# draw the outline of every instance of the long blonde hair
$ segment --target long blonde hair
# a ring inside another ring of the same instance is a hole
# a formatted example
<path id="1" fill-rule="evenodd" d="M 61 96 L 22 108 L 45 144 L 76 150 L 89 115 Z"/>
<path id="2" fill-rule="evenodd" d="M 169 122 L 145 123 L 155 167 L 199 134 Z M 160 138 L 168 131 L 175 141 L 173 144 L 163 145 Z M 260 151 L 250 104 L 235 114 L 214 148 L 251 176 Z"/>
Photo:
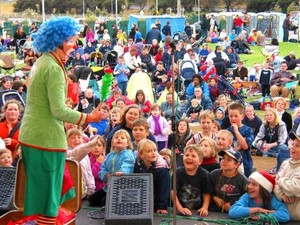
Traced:
<path id="1" fill-rule="evenodd" d="M 211 157 L 217 158 L 216 144 L 214 140 L 208 137 L 203 137 L 198 144 L 200 146 L 201 143 L 205 141 L 207 141 L 207 142 L 209 145 L 211 149 Z M 201 148 L 200 149 L 201 151 Z"/>
<path id="2" fill-rule="evenodd" d="M 266 108 L 265 114 L 266 116 L 267 112 L 269 112 L 273 113 L 275 117 L 274 122 L 274 124 L 275 126 L 279 124 L 280 120 L 279 116 L 278 116 L 277 112 L 274 108 L 268 107 L 270 108 Z M 265 117 L 264 119 L 264 123 L 265 125 L 269 125 L 269 123 L 266 119 Z"/>

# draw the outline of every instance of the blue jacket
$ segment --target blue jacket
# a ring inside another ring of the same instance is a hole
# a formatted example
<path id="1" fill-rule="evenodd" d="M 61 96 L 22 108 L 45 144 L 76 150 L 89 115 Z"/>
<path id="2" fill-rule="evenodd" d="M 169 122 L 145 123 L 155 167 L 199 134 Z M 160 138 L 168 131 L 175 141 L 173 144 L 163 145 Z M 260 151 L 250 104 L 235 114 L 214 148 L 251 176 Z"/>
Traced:
<path id="1" fill-rule="evenodd" d="M 100 177 L 103 182 L 107 183 L 107 179 L 106 175 L 118 172 L 122 172 L 126 174 L 134 173 L 132 172 L 134 171 L 135 157 L 133 151 L 129 149 L 125 149 L 119 152 L 111 151 L 106 157 L 106 158 L 102 164 L 99 174 Z"/>
<path id="2" fill-rule="evenodd" d="M 239 200 L 233 204 L 229 210 L 229 214 L 230 218 L 235 219 L 241 218 L 242 217 L 246 217 L 250 216 L 250 208 L 253 207 L 260 207 L 262 206 L 256 204 L 256 202 L 252 199 L 250 197 L 248 193 L 245 193 L 245 194 L 241 196 Z M 290 216 L 286 205 L 275 197 L 275 195 L 272 195 L 271 201 L 271 205 L 270 210 L 274 210 L 275 212 L 270 214 L 272 215 L 276 218 L 279 223 L 286 222 L 290 220 Z"/>
<path id="3" fill-rule="evenodd" d="M 239 150 L 243 158 L 244 173 L 246 177 L 249 177 L 252 172 L 253 168 L 253 161 L 251 155 L 251 151 L 250 151 L 254 138 L 253 130 L 249 127 L 245 125 L 244 125 L 239 128 L 238 127 L 239 132 L 245 139 L 247 143 L 248 147 L 248 149 L 244 150 L 243 149 Z M 232 133 L 234 137 L 233 142 L 237 141 L 237 139 L 234 131 L 231 125 L 230 127 L 226 129 Z"/>
<path id="4" fill-rule="evenodd" d="M 97 134 L 102 135 L 104 135 L 106 127 L 108 126 L 109 122 L 109 120 L 108 119 L 104 119 L 99 122 L 93 122 L 88 125 L 91 125 L 94 129 L 95 127 L 98 131 Z"/>
<path id="5" fill-rule="evenodd" d="M 117 64 L 114 69 L 114 74 L 117 82 L 119 83 L 128 82 L 128 75 L 124 72 L 126 71 L 130 71 L 129 70 L 128 66 L 124 63 L 122 64 Z M 125 71 L 119 72 L 121 73 L 116 74 L 121 68 L 125 70 Z"/>
<path id="6" fill-rule="evenodd" d="M 202 82 L 202 84 L 198 85 L 201 87 L 203 95 L 209 96 L 210 93 L 209 90 L 208 84 L 206 82 Z M 193 96 L 194 95 L 194 91 L 195 85 L 194 87 L 192 81 L 188 86 L 186 90 L 186 94 L 189 96 Z"/>
<path id="7" fill-rule="evenodd" d="M 201 104 L 200 104 L 202 108 L 202 110 L 212 110 L 213 106 L 213 104 L 210 97 L 205 95 L 203 95 L 201 99 Z M 190 100 L 188 105 L 190 106 L 191 104 L 190 105 L 191 100 Z M 192 98 L 190 99 L 196 98 L 195 96 Z"/>
<path id="8" fill-rule="evenodd" d="M 146 38 L 146 44 L 152 44 L 152 40 L 155 39 L 158 41 L 159 44 L 162 39 L 162 36 L 160 31 L 158 29 L 154 28 L 152 28 L 146 35 L 145 40 Z"/>

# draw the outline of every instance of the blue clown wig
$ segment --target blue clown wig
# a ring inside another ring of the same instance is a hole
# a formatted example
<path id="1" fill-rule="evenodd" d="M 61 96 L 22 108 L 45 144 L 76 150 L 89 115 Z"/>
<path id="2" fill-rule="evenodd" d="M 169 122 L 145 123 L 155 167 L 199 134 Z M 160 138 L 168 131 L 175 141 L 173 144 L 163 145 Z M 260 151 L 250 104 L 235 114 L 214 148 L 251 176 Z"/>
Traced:
<path id="1" fill-rule="evenodd" d="M 41 53 L 53 51 L 57 48 L 55 47 L 61 46 L 64 41 L 68 41 L 71 37 L 76 36 L 76 35 L 80 30 L 80 28 L 77 22 L 73 19 L 69 17 L 54 17 L 42 24 L 38 32 L 32 34 L 33 42 L 33 46 L 35 50 L 35 52 L 39 52 Z"/>

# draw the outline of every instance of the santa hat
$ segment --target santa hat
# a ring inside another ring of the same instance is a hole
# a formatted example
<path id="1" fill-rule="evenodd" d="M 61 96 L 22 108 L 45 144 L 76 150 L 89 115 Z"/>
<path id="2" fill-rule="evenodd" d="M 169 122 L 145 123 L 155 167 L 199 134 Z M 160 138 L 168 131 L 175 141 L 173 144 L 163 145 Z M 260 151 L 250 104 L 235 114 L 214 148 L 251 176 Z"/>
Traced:
<path id="1" fill-rule="evenodd" d="M 264 188 L 270 193 L 273 191 L 274 187 L 276 182 L 274 177 L 266 172 L 265 171 L 261 171 L 259 172 L 255 172 L 250 175 L 249 179 L 253 179 L 254 180 Z"/>

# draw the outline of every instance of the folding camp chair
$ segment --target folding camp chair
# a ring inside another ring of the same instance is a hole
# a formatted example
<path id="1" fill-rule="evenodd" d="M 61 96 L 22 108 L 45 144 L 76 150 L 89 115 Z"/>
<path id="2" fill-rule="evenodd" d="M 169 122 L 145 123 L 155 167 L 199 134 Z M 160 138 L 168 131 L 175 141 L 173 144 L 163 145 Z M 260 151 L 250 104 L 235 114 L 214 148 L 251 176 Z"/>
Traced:
<path id="1" fill-rule="evenodd" d="M 4 75 L 12 75 L 15 71 L 15 64 L 16 66 L 14 59 L 14 55 L 12 54 L 0 54 L 0 68 L 6 72 Z"/>

